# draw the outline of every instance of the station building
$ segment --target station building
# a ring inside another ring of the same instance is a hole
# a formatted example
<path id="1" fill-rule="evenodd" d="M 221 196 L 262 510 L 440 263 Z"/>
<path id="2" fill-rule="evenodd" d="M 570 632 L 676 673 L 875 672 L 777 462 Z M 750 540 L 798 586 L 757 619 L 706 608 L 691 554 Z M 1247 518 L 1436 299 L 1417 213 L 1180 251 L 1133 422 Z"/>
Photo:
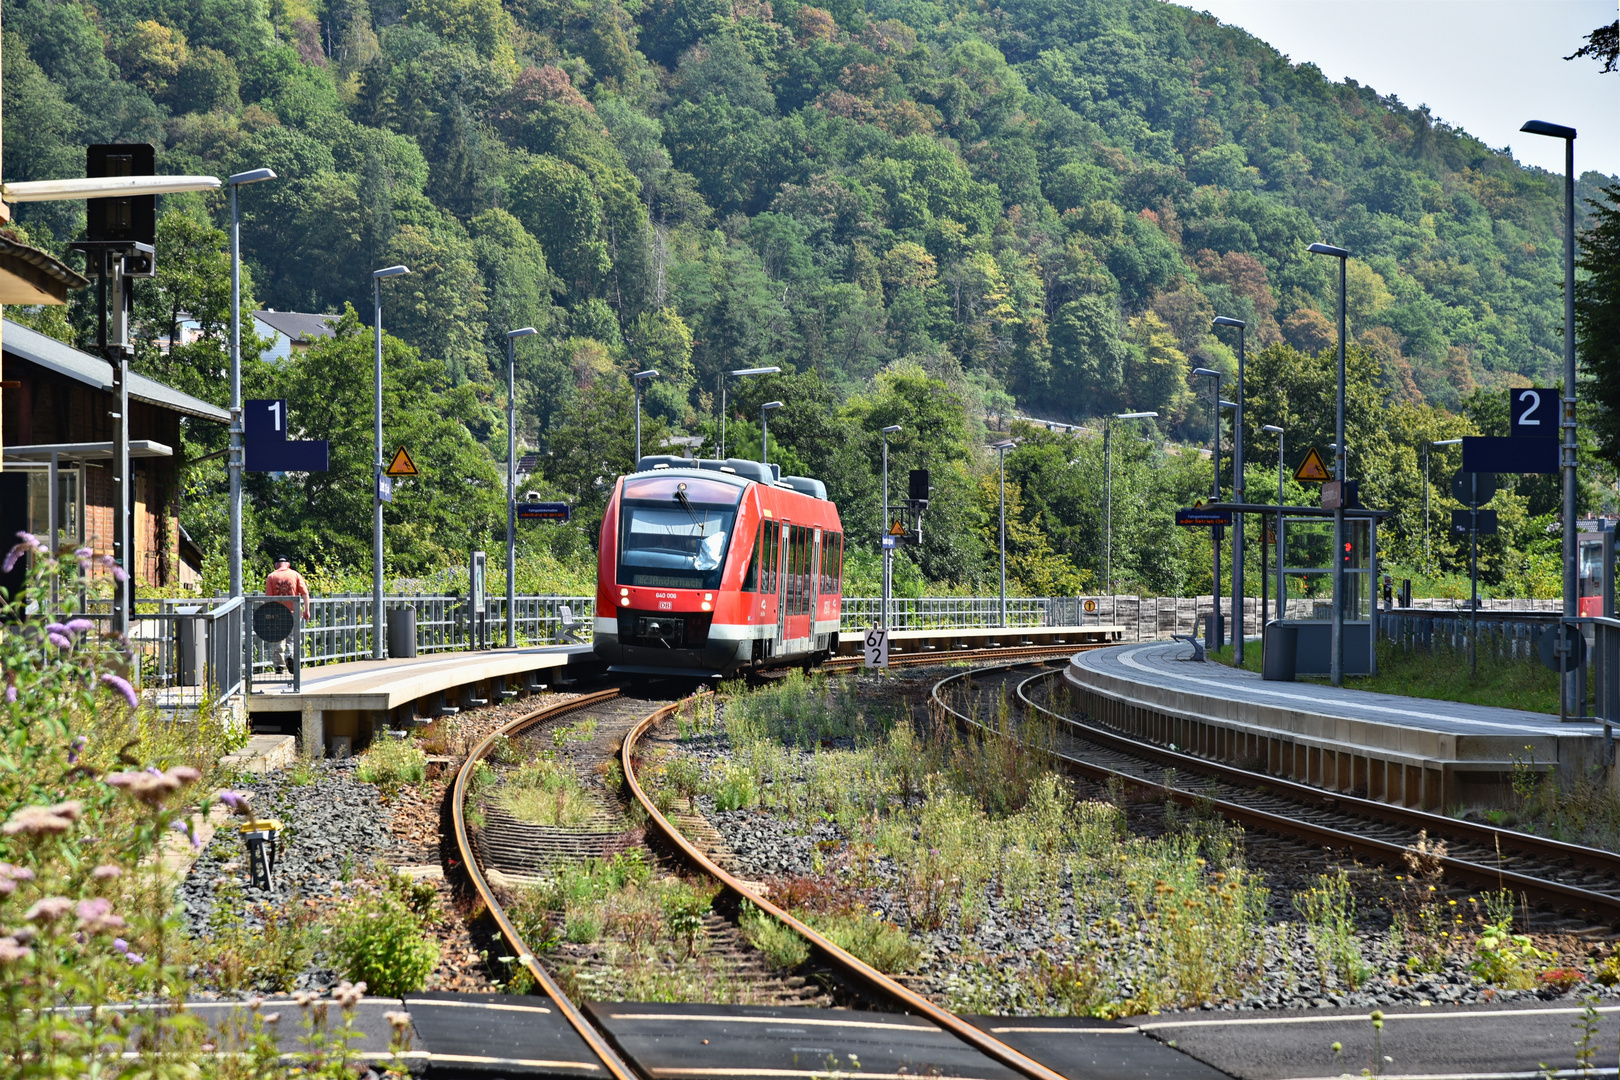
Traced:
<path id="1" fill-rule="evenodd" d="M 6 388 L 0 396 L 0 421 L 4 458 L 0 482 L 0 547 L 8 547 L 18 531 L 26 530 L 44 538 L 49 530 L 51 457 L 56 455 L 59 545 L 69 548 L 88 546 L 99 554 L 111 554 L 114 493 L 112 364 L 7 319 L 0 330 Z M 195 548 L 183 534 L 177 518 L 182 487 L 181 426 L 199 423 L 229 424 L 229 412 L 143 375 L 130 373 L 133 576 L 152 588 L 183 585 L 192 575 L 182 552 L 195 556 Z M 0 579 L 0 587 L 14 588 L 21 582 L 22 566 Z"/>

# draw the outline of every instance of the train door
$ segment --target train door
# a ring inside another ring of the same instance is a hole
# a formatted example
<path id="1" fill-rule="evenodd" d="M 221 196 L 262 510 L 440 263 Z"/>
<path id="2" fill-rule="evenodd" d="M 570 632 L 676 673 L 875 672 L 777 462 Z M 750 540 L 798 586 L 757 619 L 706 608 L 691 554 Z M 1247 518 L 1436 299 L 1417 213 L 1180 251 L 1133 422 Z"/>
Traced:
<path id="1" fill-rule="evenodd" d="M 776 590 L 777 598 L 777 622 L 774 654 L 780 655 L 786 651 L 788 600 L 791 594 L 791 547 L 790 543 L 791 527 L 786 521 L 779 523 L 777 554 Z"/>
<path id="2" fill-rule="evenodd" d="M 808 617 L 808 634 L 811 640 L 810 645 L 812 651 L 818 651 L 823 646 L 816 632 L 816 624 L 820 609 L 820 593 L 823 531 L 819 526 L 809 531 L 810 551 L 807 565 L 808 597 L 807 611 Z"/>

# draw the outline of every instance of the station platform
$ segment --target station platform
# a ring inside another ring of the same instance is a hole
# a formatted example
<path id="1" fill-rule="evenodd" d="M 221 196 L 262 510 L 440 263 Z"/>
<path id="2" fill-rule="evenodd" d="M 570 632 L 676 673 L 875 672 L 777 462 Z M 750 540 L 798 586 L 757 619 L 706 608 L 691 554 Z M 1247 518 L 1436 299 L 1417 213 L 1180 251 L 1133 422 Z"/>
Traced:
<path id="1" fill-rule="evenodd" d="M 1015 648 L 1038 645 L 1077 645 L 1113 643 L 1121 640 L 1127 628 L 1119 625 L 1096 624 L 1087 626 L 1015 627 L 990 628 L 982 627 L 963 627 L 928 629 L 890 630 L 890 655 L 895 656 L 937 651 L 942 652 L 1002 647 Z M 865 633 L 846 631 L 840 635 L 838 655 L 845 656 L 861 655 Z"/>
<path id="2" fill-rule="evenodd" d="M 1371 799 L 1442 812 L 1496 798 L 1505 791 L 1516 766 L 1558 770 L 1570 778 L 1602 761 L 1606 748 L 1601 724 L 1589 721 L 1560 723 L 1556 716 L 1511 709 L 1398 696 L 1304 682 L 1265 682 L 1256 674 L 1213 662 L 1196 662 L 1187 643 L 1153 643 L 1084 652 L 1072 657 L 1064 675 L 1076 707 L 1097 722 L 1127 736 L 1302 783 Z"/>
<path id="3" fill-rule="evenodd" d="M 318 746 L 325 752 L 334 738 L 348 738 L 355 749 L 376 730 L 399 729 L 521 691 L 562 684 L 600 666 L 590 644 L 438 653 L 424 657 L 346 662 L 304 669 L 297 692 L 289 685 L 256 683 L 245 704 L 255 731 L 272 728 L 281 732 L 294 723 L 304 753 Z"/>

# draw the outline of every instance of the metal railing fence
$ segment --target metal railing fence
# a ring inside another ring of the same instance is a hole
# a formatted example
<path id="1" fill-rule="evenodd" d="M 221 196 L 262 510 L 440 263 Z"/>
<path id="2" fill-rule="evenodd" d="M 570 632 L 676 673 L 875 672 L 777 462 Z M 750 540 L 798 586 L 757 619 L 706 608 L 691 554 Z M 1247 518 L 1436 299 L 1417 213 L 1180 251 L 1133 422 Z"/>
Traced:
<path id="1" fill-rule="evenodd" d="M 245 607 L 242 599 L 219 600 L 137 600 L 128 635 L 131 681 L 143 698 L 161 709 L 177 713 L 225 703 L 241 689 L 243 680 L 242 647 Z M 88 601 L 82 616 L 102 623 L 111 620 L 110 601 Z"/>

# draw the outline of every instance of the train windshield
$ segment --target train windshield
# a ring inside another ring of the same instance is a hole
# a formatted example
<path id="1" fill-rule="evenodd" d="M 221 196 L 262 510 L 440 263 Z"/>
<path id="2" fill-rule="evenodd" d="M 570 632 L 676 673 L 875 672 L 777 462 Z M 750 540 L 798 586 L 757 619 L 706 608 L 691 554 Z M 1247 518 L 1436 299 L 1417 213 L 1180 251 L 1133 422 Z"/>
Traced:
<path id="1" fill-rule="evenodd" d="M 729 484 L 691 477 L 650 477 L 626 480 L 620 513 L 620 551 L 618 583 L 643 587 L 702 589 L 717 589 L 726 552 L 743 488 Z"/>

